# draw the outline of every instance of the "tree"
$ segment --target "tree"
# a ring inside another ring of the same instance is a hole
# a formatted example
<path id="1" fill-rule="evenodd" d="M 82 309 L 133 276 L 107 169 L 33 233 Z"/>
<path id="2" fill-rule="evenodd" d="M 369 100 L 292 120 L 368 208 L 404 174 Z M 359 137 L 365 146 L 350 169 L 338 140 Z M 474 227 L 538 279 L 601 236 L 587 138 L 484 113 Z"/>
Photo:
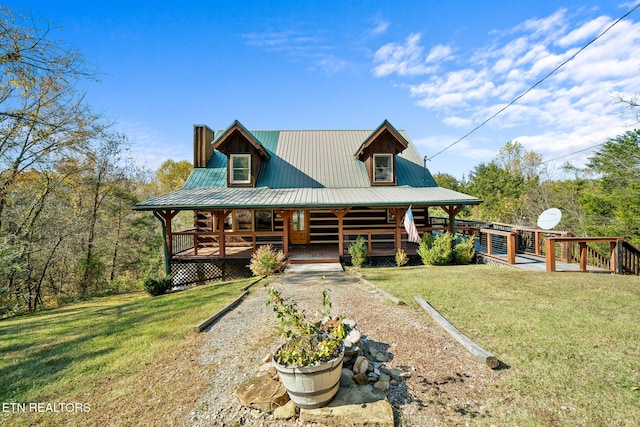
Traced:
<path id="1" fill-rule="evenodd" d="M 531 190 L 539 185 L 538 173 L 541 162 L 541 156 L 533 152 L 526 151 L 520 143 L 508 141 L 500 150 L 496 158 L 487 164 L 483 163 L 475 167 L 469 176 L 469 181 L 466 185 L 466 192 L 483 199 L 484 203 L 472 208 L 472 215 L 479 219 L 523 225 L 530 225 L 537 209 L 531 202 Z"/>
<path id="2" fill-rule="evenodd" d="M 177 162 L 171 159 L 166 159 L 161 165 L 155 173 L 155 178 L 154 182 L 158 184 L 158 193 L 161 194 L 167 193 L 181 188 L 184 184 L 193 170 L 193 167 L 191 163 L 185 160 Z"/>
<path id="3" fill-rule="evenodd" d="M 595 191 L 584 195 L 584 203 L 599 219 L 597 226 L 608 234 L 628 236 L 636 243 L 640 243 L 640 130 L 633 130 L 606 141 L 604 145 L 591 157 L 587 166 L 591 171 L 601 176 Z"/>
<path id="4" fill-rule="evenodd" d="M 95 131 L 100 122 L 84 102 L 83 97 L 74 90 L 80 80 L 93 77 L 93 73 L 88 70 L 81 55 L 57 42 L 48 39 L 50 27 L 40 28 L 24 18 L 14 16 L 9 10 L 2 8 L 0 13 L 0 230 L 6 230 L 5 216 L 8 199 L 21 174 L 31 169 L 42 170 L 50 169 L 52 163 L 64 156 L 72 155 Z"/>

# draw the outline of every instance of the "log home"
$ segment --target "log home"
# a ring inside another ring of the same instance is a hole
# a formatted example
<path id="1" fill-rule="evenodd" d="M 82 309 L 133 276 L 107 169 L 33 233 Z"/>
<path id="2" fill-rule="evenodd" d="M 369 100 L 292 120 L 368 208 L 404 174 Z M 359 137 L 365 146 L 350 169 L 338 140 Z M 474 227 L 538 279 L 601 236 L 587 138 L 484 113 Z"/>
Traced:
<path id="1" fill-rule="evenodd" d="M 215 132 L 204 125 L 194 125 L 194 171 L 181 189 L 137 204 L 133 209 L 151 211 L 162 223 L 167 274 L 173 274 L 175 282 L 191 282 L 225 275 L 225 269 L 245 269 L 252 252 L 260 245 L 271 244 L 283 250 L 290 262 L 340 261 L 348 257 L 347 247 L 359 236 L 367 238 L 369 257 L 392 257 L 401 248 L 413 255 L 418 245 L 409 241 L 401 219 L 410 206 L 419 232 L 431 231 L 439 226 L 429 215 L 429 207 L 441 207 L 449 216 L 441 225 L 455 232 L 455 215 L 466 206 L 481 203 L 479 199 L 462 193 L 438 187 L 409 136 L 386 120 L 374 130 L 331 130 L 249 131 L 237 120 L 226 129 Z M 173 230 L 172 219 L 182 210 L 193 211 L 194 227 L 189 230 Z"/>

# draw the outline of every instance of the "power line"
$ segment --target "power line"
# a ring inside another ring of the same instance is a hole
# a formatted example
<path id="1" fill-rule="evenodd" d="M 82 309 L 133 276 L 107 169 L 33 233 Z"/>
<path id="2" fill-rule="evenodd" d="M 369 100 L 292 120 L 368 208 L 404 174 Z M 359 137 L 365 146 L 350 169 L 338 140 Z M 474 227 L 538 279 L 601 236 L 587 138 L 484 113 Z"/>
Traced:
<path id="1" fill-rule="evenodd" d="M 607 143 L 605 141 L 604 143 L 600 143 L 593 146 L 576 151 L 571 153 L 541 162 L 540 164 L 543 164 L 558 160 L 564 158 L 569 157 L 582 152 L 591 150 L 595 148 L 603 145 Z"/>
<path id="2" fill-rule="evenodd" d="M 551 76 L 570 61 L 572 60 L 580 53 L 604 35 L 621 21 L 633 12 L 640 7 L 640 3 L 638 3 L 630 10 L 614 22 L 597 36 L 586 44 L 537 82 L 505 106 L 457 140 L 427 159 L 430 160 L 442 153 L 446 151 L 472 134 L 492 120 L 527 94 Z"/>

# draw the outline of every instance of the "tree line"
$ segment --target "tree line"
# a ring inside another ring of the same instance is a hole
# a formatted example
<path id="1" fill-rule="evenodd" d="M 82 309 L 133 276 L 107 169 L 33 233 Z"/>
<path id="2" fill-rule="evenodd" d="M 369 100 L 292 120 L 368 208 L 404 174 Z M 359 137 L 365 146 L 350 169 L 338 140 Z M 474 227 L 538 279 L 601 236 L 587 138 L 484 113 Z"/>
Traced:
<path id="1" fill-rule="evenodd" d="M 89 67 L 80 53 L 51 38 L 48 25 L 42 26 L 7 9 L 0 8 L 0 318 L 95 295 L 140 289 L 145 277 L 162 269 L 161 235 L 159 222 L 150 214 L 132 211 L 137 202 L 180 188 L 192 169 L 191 163 L 167 160 L 155 173 L 136 165 L 130 158 L 130 145 L 126 136 L 113 131 L 113 123 L 93 111 L 77 88 L 84 82 L 96 80 L 96 72 Z M 584 170 L 566 168 L 575 178 L 560 180 L 547 179 L 542 156 L 525 150 L 518 142 L 508 142 L 493 161 L 477 165 L 467 178 L 460 180 L 445 174 L 436 175 L 437 182 L 442 186 L 469 193 L 484 200 L 484 204 L 466 209 L 463 215 L 472 218 L 533 226 L 538 214 L 547 207 L 559 207 L 565 214 L 562 226 L 580 235 L 622 235 L 640 244 L 640 162 L 639 131 L 633 131 L 613 138 L 602 145 Z M 182 220 L 186 226 L 192 219 L 187 214 Z"/>
<path id="2" fill-rule="evenodd" d="M 545 210 L 552 207 L 560 208 L 564 215 L 558 229 L 570 231 L 579 236 L 623 236 L 636 246 L 640 246 L 640 130 L 631 130 L 607 140 L 590 156 L 585 168 L 577 168 L 568 163 L 563 166 L 561 171 L 551 170 L 540 154 L 526 150 L 519 142 L 507 142 L 492 161 L 477 165 L 466 178 L 459 179 L 447 174 L 436 174 L 434 177 L 440 186 L 467 193 L 482 199 L 485 203 L 465 209 L 460 217 L 526 226 L 536 226 L 538 216 Z M 560 172 L 564 179 L 552 179 L 551 176 Z"/>
<path id="3" fill-rule="evenodd" d="M 133 212 L 130 207 L 139 201 L 180 187 L 192 166 L 186 162 L 167 161 L 154 175 L 131 162 L 127 136 L 112 131 L 113 123 L 93 112 L 78 89 L 81 82 L 96 80 L 96 72 L 90 69 L 79 52 L 65 47 L 63 43 L 51 40 L 49 26 L 37 26 L 29 18 L 18 15 L 7 9 L 0 9 L 0 317 L 36 310 L 40 307 L 96 294 L 125 291 L 139 287 L 140 279 L 161 267 L 159 222 L 152 216 Z"/>

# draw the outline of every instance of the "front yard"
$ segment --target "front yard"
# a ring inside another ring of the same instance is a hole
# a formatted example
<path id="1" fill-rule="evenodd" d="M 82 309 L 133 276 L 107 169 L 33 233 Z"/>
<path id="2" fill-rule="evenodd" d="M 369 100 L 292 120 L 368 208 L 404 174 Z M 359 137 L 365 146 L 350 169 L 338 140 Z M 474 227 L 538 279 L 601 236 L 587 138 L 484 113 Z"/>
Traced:
<path id="1" fill-rule="evenodd" d="M 410 267 L 361 270 L 367 279 L 418 308 L 413 296 L 420 295 L 462 331 L 482 347 L 496 355 L 508 368 L 501 371 L 496 392 L 499 397 L 487 410 L 491 415 L 486 423 L 498 425 L 546 425 L 587 426 L 640 425 L 640 282 L 636 276 L 619 276 L 573 273 L 536 273 L 510 269 L 475 265 L 454 267 Z"/>

